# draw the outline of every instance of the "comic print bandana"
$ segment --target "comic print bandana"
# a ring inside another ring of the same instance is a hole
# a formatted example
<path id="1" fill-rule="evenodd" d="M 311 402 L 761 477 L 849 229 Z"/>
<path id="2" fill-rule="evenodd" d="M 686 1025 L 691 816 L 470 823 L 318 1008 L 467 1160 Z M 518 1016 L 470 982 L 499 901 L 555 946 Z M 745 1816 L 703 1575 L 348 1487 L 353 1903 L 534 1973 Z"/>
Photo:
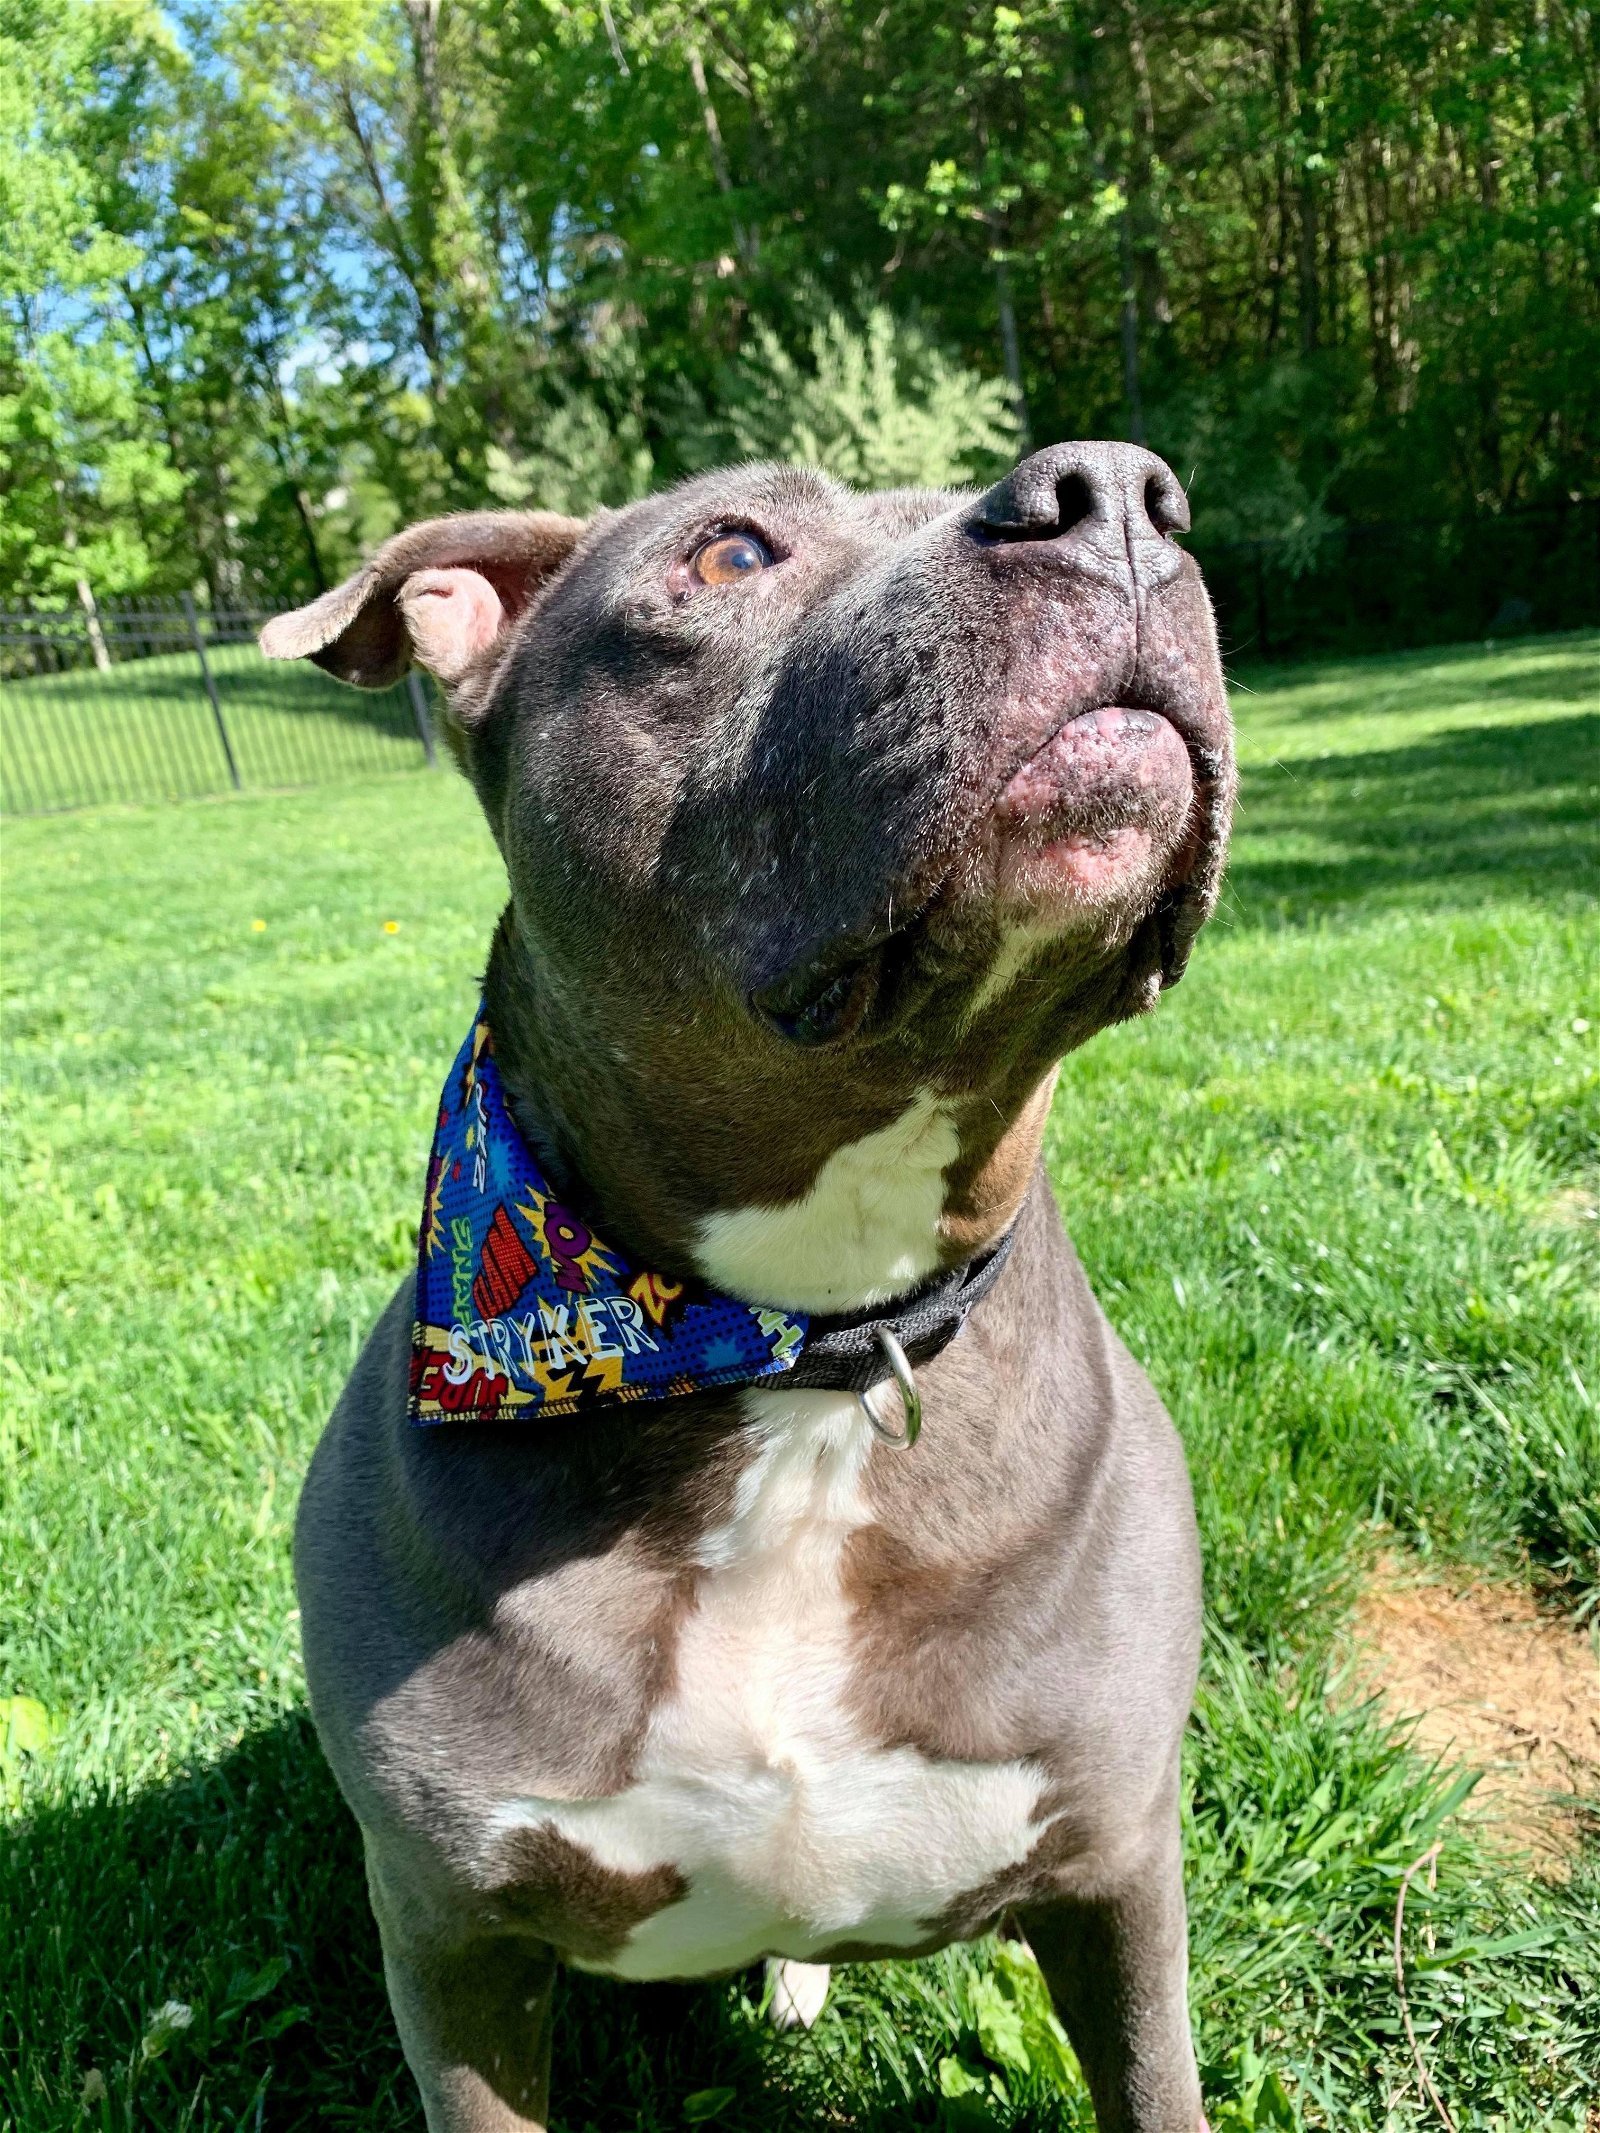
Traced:
<path id="1" fill-rule="evenodd" d="M 419 1251 L 409 1410 L 415 1424 L 526 1422 L 631 1401 L 656 1400 L 780 1374 L 792 1368 L 806 1341 L 807 1316 L 750 1306 L 694 1283 L 674 1282 L 638 1266 L 598 1237 L 552 1193 L 508 1111 L 482 1006 L 443 1090 L 429 1165 Z"/>

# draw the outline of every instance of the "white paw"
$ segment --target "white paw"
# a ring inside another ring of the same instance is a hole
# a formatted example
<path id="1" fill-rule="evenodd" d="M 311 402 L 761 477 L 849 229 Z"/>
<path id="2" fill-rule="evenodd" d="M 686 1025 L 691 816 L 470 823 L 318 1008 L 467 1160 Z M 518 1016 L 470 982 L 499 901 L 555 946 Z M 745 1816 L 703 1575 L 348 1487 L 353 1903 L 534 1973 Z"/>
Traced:
<path id="1" fill-rule="evenodd" d="M 782 2031 L 800 2027 L 809 2029 L 822 2011 L 829 1990 L 830 1968 L 824 1964 L 813 1964 L 770 1957 L 765 1963 L 769 1992 L 767 2014 L 772 2027 Z"/>

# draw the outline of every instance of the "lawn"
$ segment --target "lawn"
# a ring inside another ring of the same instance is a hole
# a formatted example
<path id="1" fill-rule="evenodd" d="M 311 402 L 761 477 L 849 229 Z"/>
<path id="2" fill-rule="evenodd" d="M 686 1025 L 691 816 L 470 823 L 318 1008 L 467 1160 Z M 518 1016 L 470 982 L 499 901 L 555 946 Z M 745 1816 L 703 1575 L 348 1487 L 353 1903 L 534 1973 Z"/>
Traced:
<path id="1" fill-rule="evenodd" d="M 206 647 L 222 723 L 221 733 L 192 651 L 118 660 L 105 675 L 90 668 L 0 683 L 0 807 L 8 814 L 29 814 L 106 801 L 147 801 L 223 794 L 237 781 L 246 791 L 341 780 L 421 767 L 424 760 L 405 687 L 367 694 L 343 688 L 309 664 L 270 665 L 249 642 Z"/>
<path id="2" fill-rule="evenodd" d="M 1214 2129 L 1427 2126 L 1395 1991 L 1391 1938 L 1401 1875 L 1439 1842 L 1437 1888 L 1416 1876 L 1405 1911 L 1409 2010 L 1457 2128 L 1580 2130 L 1600 2087 L 1600 1861 L 1540 1883 L 1475 1821 L 1468 1779 L 1428 1767 L 1341 1680 L 1345 1613 L 1381 1548 L 1533 1582 L 1552 1610 L 1592 1608 L 1600 1584 L 1595 855 L 1600 636 L 1246 675 L 1238 692 L 1244 795 L 1225 907 L 1157 1018 L 1101 1038 L 1065 1070 L 1048 1155 L 1069 1224 L 1112 1317 L 1147 1363 L 1187 1438 L 1206 1539 L 1211 1629 L 1190 1757 L 1194 2003 Z M 367 1325 L 409 1257 L 430 1108 L 465 1023 L 503 883 L 464 786 L 445 775 L 12 824 L 6 838 L 8 1372 L 0 1448 L 0 1697 L 14 1697 L 0 1841 L 0 2124 L 16 2131 L 419 2126 L 384 2006 L 354 1841 L 304 1721 L 287 1541 L 299 1475 Z M 1015 1952 L 984 1947 L 846 1975 L 810 2037 L 774 2039 L 756 2018 L 752 1984 L 646 1989 L 570 1980 L 557 2038 L 559 2129 L 1085 2128 L 1089 2114 Z"/>

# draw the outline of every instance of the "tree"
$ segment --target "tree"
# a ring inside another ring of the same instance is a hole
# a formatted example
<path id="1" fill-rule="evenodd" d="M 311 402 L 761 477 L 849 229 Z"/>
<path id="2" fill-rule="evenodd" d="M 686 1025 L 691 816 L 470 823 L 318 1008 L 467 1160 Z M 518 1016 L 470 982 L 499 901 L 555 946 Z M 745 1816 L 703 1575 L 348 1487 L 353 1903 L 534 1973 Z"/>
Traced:
<path id="1" fill-rule="evenodd" d="M 1197 541 L 1258 543 L 1306 574 L 1342 569 L 1340 528 L 1393 519 L 1467 522 L 1600 490 L 1600 64 L 1592 13 L 1565 0 L 1443 0 L 1425 15 L 1394 0 L 900 0 L 808 0 L 781 10 L 733 0 L 192 0 L 176 33 L 146 0 L 0 0 L 6 48 L 0 284 L 0 563 L 14 587 L 58 590 L 86 566 L 108 585 L 198 585 L 218 598 L 311 590 L 403 518 L 501 496 L 613 503 L 728 451 L 798 451 L 879 480 L 885 467 L 985 466 L 996 449 L 1067 435 L 1142 435 L 1193 480 Z M 950 444 L 967 399 L 978 426 Z"/>
<path id="2" fill-rule="evenodd" d="M 171 41 L 154 8 L 136 0 L 117 5 L 44 5 L 41 0 L 10 0 L 0 13 L 0 582 L 45 596 L 70 592 L 80 581 L 110 592 L 145 584 L 170 535 L 171 511 L 181 488 L 160 438 L 152 438 L 143 419 L 134 337 L 116 299 L 119 286 L 142 265 L 137 241 L 107 226 L 100 207 L 97 164 L 106 147 L 138 124 L 138 92 L 125 93 L 135 73 L 144 90 L 171 65 Z"/>

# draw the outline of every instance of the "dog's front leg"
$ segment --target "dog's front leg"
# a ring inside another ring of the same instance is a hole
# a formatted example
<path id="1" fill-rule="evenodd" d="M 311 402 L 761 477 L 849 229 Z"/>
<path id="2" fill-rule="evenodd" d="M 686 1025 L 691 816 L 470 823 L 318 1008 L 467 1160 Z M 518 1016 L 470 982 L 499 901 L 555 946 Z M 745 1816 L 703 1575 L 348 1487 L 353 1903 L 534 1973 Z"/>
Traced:
<path id="1" fill-rule="evenodd" d="M 548 2113 L 552 2003 L 557 1959 L 544 1943 L 511 1932 L 457 1932 L 388 1894 L 369 1852 L 368 1881 L 380 1935 L 387 1988 L 405 2056 L 421 2092 L 429 2133 L 545 2133 Z"/>
<path id="2" fill-rule="evenodd" d="M 1100 2133 L 1203 2133 L 1205 2125 L 1187 2007 L 1187 1928 L 1176 1827 L 1110 1891 L 1093 1899 L 1075 1898 L 1029 1906 L 1016 1914 L 1088 2080 Z"/>

